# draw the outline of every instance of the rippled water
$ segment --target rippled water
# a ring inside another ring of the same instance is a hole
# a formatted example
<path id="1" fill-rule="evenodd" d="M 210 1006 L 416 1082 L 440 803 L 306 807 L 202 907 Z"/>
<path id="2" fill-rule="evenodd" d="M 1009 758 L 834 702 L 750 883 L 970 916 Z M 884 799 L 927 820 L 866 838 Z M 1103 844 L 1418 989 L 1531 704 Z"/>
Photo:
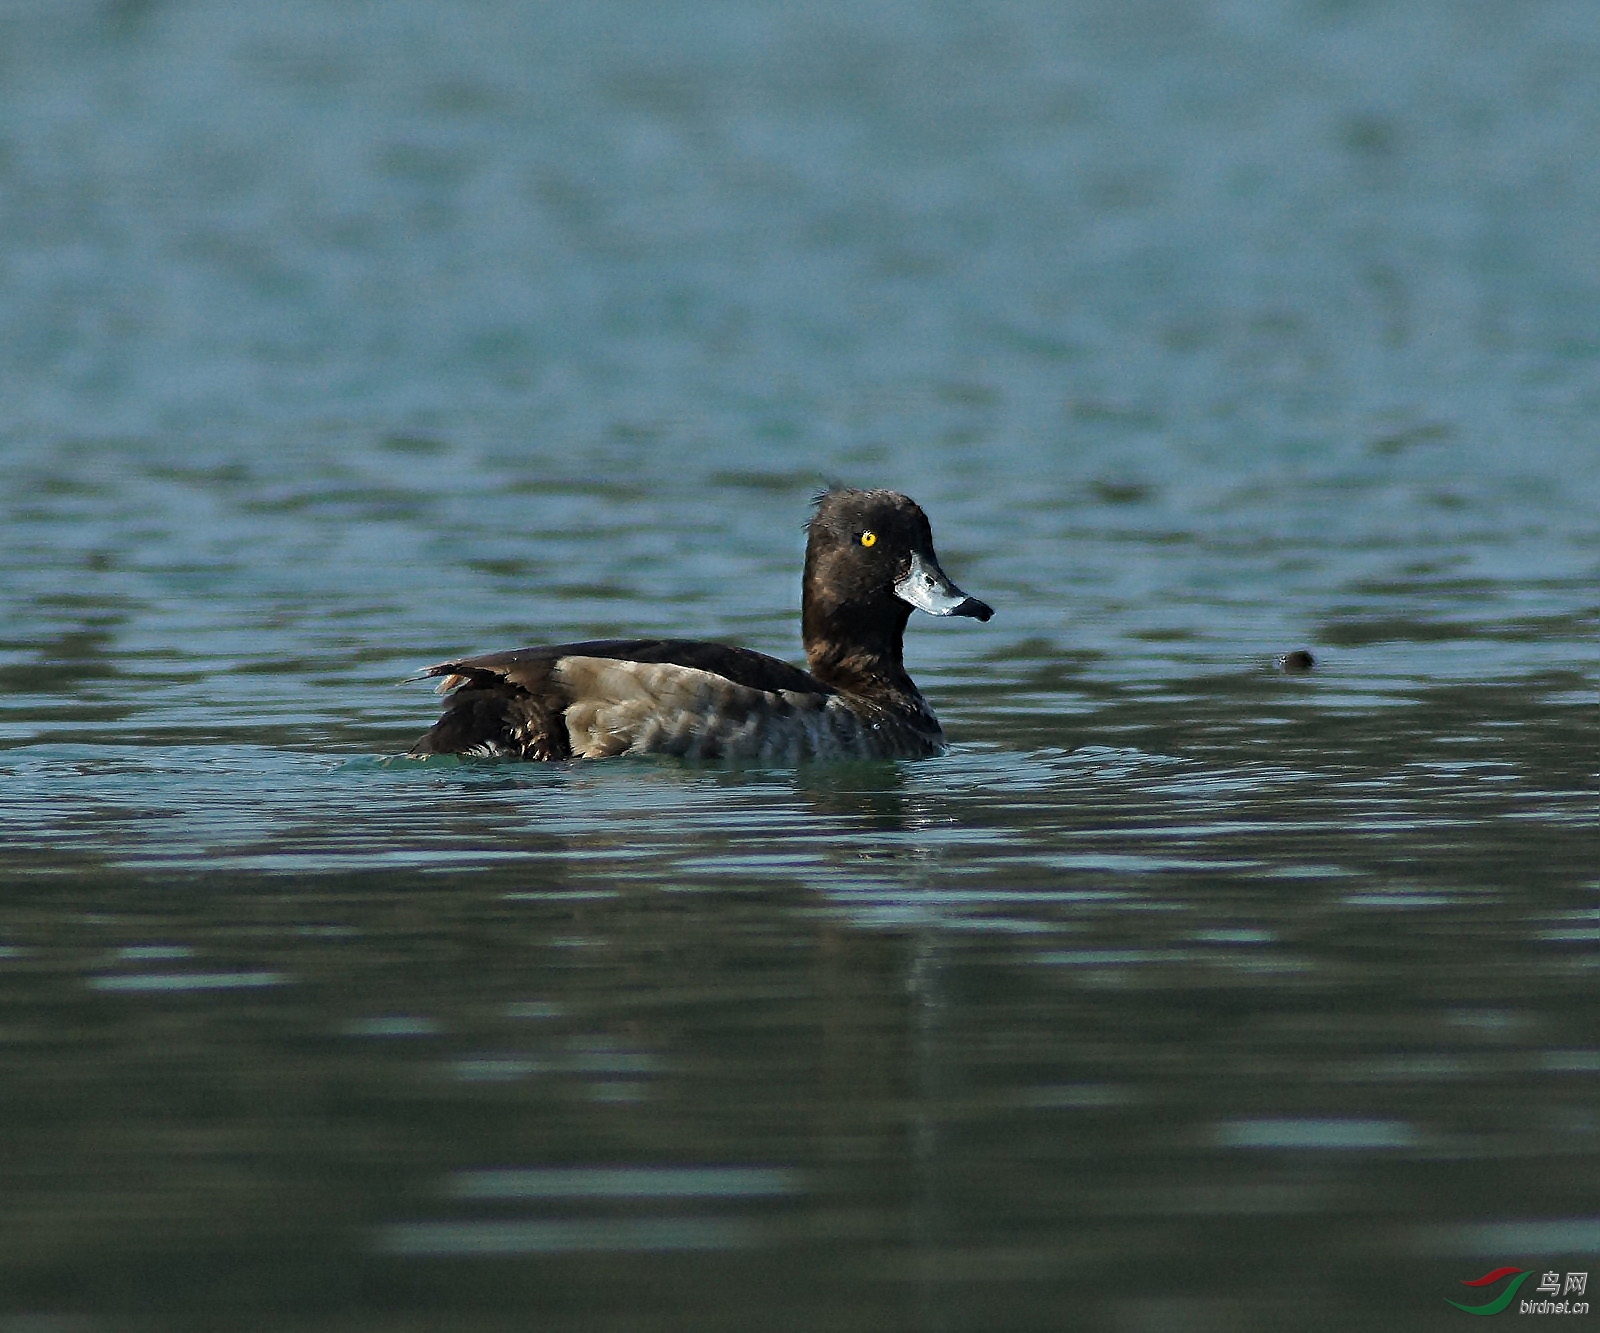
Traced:
<path id="1" fill-rule="evenodd" d="M 133 1328 L 1423 1329 L 1462 1318 L 1444 1302 L 1495 1266 L 1586 1272 L 1600 1253 L 1600 916 L 1595 787 L 1600 484 L 1599 18 L 1586 2 L 843 5 L 178 4 L 0 7 L 0 1270 L 0 1333 Z M 929 509 L 946 569 L 998 612 L 988 626 L 916 618 L 907 659 L 955 744 L 926 763 L 742 771 L 641 761 L 553 767 L 394 760 L 435 714 L 415 668 L 458 652 L 623 633 L 709 636 L 797 658 L 798 571 L 809 495 L 827 478 L 906 489 Z M 1305 647 L 1314 671 L 1277 671 L 1274 655 Z"/>

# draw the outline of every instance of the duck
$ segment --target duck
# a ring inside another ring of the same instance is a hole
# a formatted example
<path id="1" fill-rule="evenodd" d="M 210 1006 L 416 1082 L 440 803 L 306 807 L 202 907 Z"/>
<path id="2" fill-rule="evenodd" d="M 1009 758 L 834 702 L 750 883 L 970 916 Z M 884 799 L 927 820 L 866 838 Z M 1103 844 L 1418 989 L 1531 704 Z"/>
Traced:
<path id="1" fill-rule="evenodd" d="M 445 704 L 439 720 L 408 752 L 414 758 L 449 755 L 547 762 L 652 755 L 783 767 L 812 761 L 912 759 L 934 756 L 946 749 L 941 724 L 903 665 L 903 635 L 912 610 L 988 622 L 994 610 L 956 586 L 938 564 L 928 518 L 917 502 L 896 491 L 834 486 L 817 495 L 809 521 L 802 581 L 801 631 L 808 670 L 745 647 L 681 639 L 604 639 L 519 649 L 447 661 L 426 668 L 411 680 L 436 679 Z"/>

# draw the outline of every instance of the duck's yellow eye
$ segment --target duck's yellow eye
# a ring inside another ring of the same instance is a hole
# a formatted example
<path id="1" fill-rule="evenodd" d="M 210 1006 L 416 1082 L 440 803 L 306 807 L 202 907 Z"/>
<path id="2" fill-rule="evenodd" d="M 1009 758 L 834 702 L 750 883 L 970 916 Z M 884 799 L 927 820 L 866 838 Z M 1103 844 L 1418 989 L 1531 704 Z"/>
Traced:
<path id="1" fill-rule="evenodd" d="M 862 546 L 870 548 L 875 545 L 878 539 L 876 533 L 871 531 L 867 531 L 860 534 L 859 541 Z"/>

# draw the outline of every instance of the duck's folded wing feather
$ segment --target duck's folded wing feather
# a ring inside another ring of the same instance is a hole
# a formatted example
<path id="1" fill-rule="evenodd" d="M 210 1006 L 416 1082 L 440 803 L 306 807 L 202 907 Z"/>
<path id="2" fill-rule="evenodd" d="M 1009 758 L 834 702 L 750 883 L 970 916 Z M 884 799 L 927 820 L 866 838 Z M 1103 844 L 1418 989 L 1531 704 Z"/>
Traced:
<path id="1" fill-rule="evenodd" d="M 542 679 L 553 660 L 580 656 L 646 663 L 679 665 L 719 675 L 737 684 L 768 691 L 785 690 L 800 693 L 833 694 L 833 690 L 800 668 L 776 658 L 747 649 L 709 642 L 668 639 L 616 639 L 578 642 L 505 651 L 443 663 L 427 668 L 416 678 L 445 677 L 438 688 L 443 693 L 456 686 L 451 682 L 487 673 L 517 684 L 527 677 Z"/>

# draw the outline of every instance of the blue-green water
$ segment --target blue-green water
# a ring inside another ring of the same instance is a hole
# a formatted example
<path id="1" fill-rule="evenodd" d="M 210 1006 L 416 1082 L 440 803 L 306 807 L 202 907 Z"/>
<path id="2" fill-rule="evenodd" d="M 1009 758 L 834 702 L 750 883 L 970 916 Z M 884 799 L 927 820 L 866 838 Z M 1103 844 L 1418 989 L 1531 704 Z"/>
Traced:
<path id="1" fill-rule="evenodd" d="M 1463 1319 L 1444 1300 L 1495 1266 L 1587 1271 L 1600 1253 L 1600 888 L 1596 785 L 1600 515 L 1600 19 L 1592 5 L 1258 0 L 985 5 L 13 4 L 0 8 L 0 1333 L 185 1329 L 1425 1329 Z M 827 478 L 908 490 L 928 508 L 948 572 L 998 610 L 991 624 L 914 621 L 907 660 L 955 744 L 929 762 L 742 772 L 645 762 L 549 767 L 391 762 L 435 715 L 415 668 L 459 652 L 624 633 L 708 636 L 797 659 L 798 571 L 809 495 Z M 1284 675 L 1273 655 L 1304 646 L 1318 668 Z"/>

